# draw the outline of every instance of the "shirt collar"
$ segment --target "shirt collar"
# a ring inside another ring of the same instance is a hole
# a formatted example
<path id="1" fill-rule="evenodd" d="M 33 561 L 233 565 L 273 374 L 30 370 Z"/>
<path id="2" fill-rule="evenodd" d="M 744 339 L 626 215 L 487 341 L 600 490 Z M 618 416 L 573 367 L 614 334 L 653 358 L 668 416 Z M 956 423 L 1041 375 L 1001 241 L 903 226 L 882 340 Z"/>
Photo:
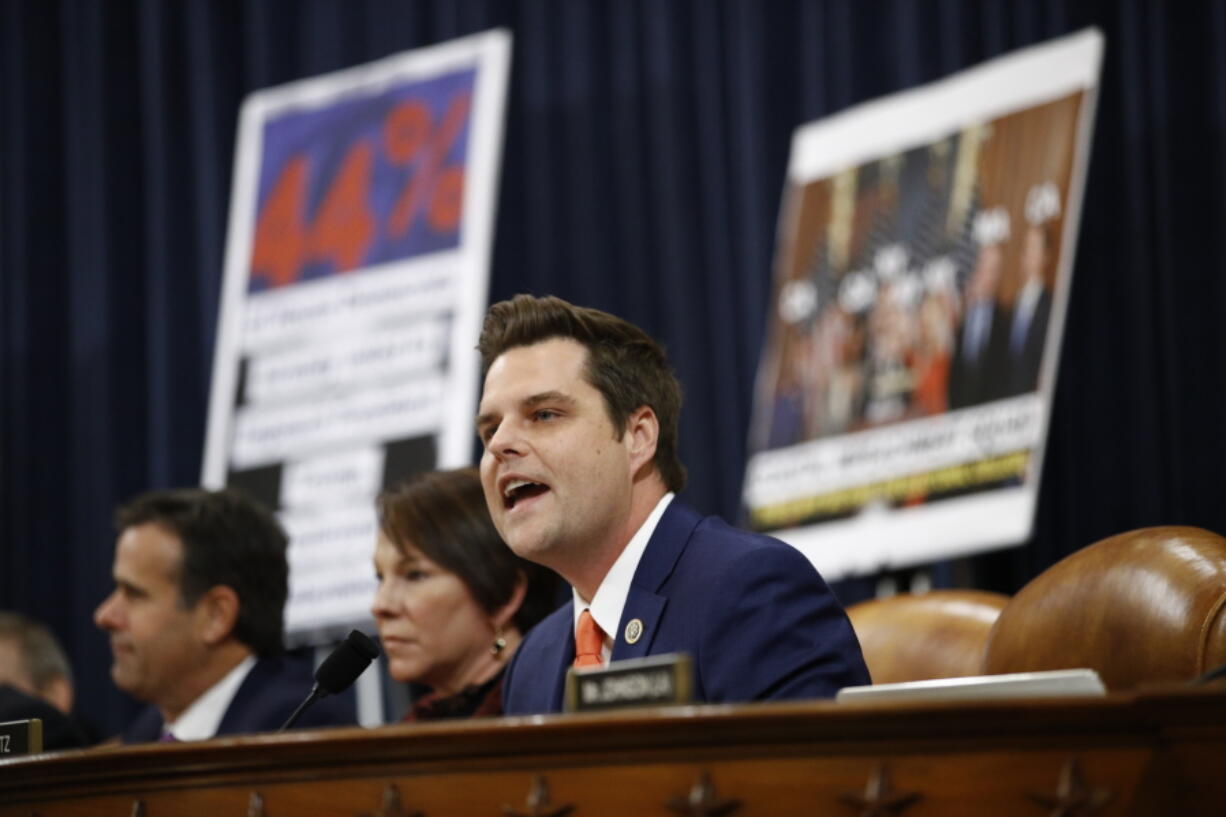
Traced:
<path id="1" fill-rule="evenodd" d="M 602 581 L 590 602 L 582 598 L 577 590 L 573 590 L 574 602 L 574 622 L 575 628 L 582 610 L 588 609 L 596 623 L 606 635 L 602 652 L 602 660 L 607 663 L 610 657 L 617 630 L 635 573 L 646 547 L 664 512 L 676 494 L 669 492 L 662 497 L 618 557 Z"/>
<path id="2" fill-rule="evenodd" d="M 212 738 L 216 733 L 222 719 L 238 689 L 256 662 L 256 657 L 249 655 L 222 678 L 194 701 L 188 707 L 175 721 L 164 725 L 163 729 L 179 741 L 202 740 Z"/>

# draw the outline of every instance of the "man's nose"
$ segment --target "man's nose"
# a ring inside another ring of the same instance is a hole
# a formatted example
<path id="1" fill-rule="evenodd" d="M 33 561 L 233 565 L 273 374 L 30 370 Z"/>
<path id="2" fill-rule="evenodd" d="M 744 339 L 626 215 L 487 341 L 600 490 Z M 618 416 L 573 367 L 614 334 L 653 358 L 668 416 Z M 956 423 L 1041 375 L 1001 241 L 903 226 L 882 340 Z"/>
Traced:
<path id="1" fill-rule="evenodd" d="M 518 424 L 510 420 L 503 420 L 495 431 L 487 444 L 487 449 L 500 458 L 511 456 L 522 453 L 522 438 Z"/>
<path id="2" fill-rule="evenodd" d="M 109 631 L 115 629 L 116 625 L 115 623 L 116 615 L 115 607 L 116 597 L 115 593 L 111 593 L 99 604 L 94 613 L 94 619 L 95 625 L 101 629 Z"/>

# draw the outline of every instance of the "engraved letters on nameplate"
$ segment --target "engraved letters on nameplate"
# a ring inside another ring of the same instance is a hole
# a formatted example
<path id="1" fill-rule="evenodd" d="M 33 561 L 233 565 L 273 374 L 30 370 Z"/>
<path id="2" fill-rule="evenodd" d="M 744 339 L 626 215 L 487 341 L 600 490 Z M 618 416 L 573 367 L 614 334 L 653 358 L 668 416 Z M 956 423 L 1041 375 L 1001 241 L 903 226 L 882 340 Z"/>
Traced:
<path id="1" fill-rule="evenodd" d="M 43 725 L 41 719 L 33 719 L 0 723 L 0 758 L 26 754 L 35 754 L 43 751 Z"/>
<path id="2" fill-rule="evenodd" d="M 620 708 L 688 703 L 692 696 L 692 663 L 688 655 L 678 653 L 614 662 L 603 668 L 569 669 L 566 681 L 566 712 L 599 711 Z"/>

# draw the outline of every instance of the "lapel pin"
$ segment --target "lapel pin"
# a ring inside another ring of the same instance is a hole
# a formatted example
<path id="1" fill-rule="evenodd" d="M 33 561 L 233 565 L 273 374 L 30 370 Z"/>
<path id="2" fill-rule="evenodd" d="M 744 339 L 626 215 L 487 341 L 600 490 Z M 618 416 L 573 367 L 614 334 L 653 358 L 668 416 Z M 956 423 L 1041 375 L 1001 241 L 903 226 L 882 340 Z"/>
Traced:
<path id="1" fill-rule="evenodd" d="M 628 622 L 625 628 L 624 635 L 626 643 L 631 644 L 635 644 L 642 636 L 644 627 L 642 622 L 639 618 L 635 618 Z"/>

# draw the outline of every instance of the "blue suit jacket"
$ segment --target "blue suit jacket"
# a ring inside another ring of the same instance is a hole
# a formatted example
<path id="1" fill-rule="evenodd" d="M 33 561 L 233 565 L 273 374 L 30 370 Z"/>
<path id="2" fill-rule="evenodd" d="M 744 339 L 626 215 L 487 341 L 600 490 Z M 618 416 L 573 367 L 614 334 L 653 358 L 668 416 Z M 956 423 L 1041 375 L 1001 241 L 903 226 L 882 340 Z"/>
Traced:
<path id="1" fill-rule="evenodd" d="M 309 653 L 298 655 L 290 653 L 281 656 L 260 658 L 241 684 L 219 724 L 216 736 L 235 734 L 277 731 L 313 688 L 313 662 Z M 349 725 L 356 724 L 356 706 L 352 691 L 315 702 L 296 723 L 294 728 L 304 728 Z M 155 742 L 162 736 L 163 720 L 156 707 L 151 706 L 146 708 L 123 734 L 123 743 Z"/>
<path id="2" fill-rule="evenodd" d="M 612 661 L 684 651 L 693 658 L 695 701 L 723 702 L 830 697 L 841 687 L 870 683 L 857 639 L 843 610 L 805 555 L 778 540 L 732 528 L 716 517 L 705 517 L 674 499 L 663 514 L 636 570 L 615 639 Z M 508 668 L 504 688 L 504 711 L 508 715 L 556 712 L 562 709 L 565 675 L 574 658 L 572 600 L 540 623 L 527 635 Z M 643 636 L 634 644 L 627 644 L 622 635 L 628 622 L 637 618 L 643 623 Z"/>

